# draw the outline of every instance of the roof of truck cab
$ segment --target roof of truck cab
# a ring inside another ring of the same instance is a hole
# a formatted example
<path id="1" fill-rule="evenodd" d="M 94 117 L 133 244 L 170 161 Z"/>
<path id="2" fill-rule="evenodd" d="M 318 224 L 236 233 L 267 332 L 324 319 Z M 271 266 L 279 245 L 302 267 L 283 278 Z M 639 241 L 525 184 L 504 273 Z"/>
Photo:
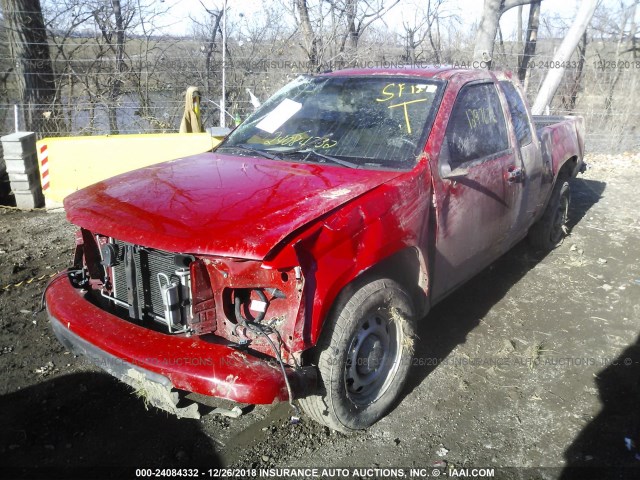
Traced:
<path id="1" fill-rule="evenodd" d="M 483 69 L 479 69 L 463 68 L 451 66 L 427 66 L 420 68 L 411 65 L 405 66 L 400 65 L 392 68 L 356 68 L 333 71 L 324 73 L 323 75 L 334 76 L 374 76 L 378 75 L 382 76 L 387 75 L 391 76 L 395 75 L 412 76 L 417 76 L 427 78 L 441 79 L 445 80 L 457 74 L 463 74 L 480 79 L 485 79 L 492 78 L 490 71 Z"/>

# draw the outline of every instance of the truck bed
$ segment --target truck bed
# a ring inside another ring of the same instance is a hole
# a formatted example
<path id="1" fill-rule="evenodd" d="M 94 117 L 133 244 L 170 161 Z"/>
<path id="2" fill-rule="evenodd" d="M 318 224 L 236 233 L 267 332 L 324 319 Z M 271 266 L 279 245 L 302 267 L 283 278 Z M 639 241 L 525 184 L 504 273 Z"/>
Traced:
<path id="1" fill-rule="evenodd" d="M 571 158 L 575 158 L 575 167 L 572 172 L 571 176 L 574 177 L 583 168 L 584 140 L 584 118 L 576 116 L 532 116 L 537 133 L 540 140 L 542 149 L 543 161 L 551 165 L 553 172 L 557 172 L 559 168 L 566 159 Z"/>
<path id="2" fill-rule="evenodd" d="M 538 131 L 544 127 L 550 126 L 556 124 L 561 123 L 568 120 L 571 121 L 579 117 L 567 115 L 532 115 L 533 121 Z"/>

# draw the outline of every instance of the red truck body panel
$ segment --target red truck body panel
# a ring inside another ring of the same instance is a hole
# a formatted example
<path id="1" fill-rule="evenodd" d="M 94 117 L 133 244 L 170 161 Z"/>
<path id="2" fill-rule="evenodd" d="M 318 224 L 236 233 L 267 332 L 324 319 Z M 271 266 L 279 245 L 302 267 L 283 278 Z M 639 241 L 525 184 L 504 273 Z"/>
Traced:
<path id="1" fill-rule="evenodd" d="M 133 243 L 170 251 L 260 260 L 287 235 L 309 222 L 398 175 L 400 172 L 382 171 L 361 172 L 340 167 L 293 163 L 256 158 L 250 159 L 218 154 L 214 152 L 162 163 L 120 175 L 88 187 L 67 197 L 63 203 L 70 222 L 96 233 L 107 232 L 111 236 Z"/>
<path id="2" fill-rule="evenodd" d="M 164 251 L 189 254 L 204 259 L 213 290 L 216 316 L 214 334 L 201 336 L 166 335 L 123 320 L 89 302 L 63 278 L 55 281 L 45 295 L 51 319 L 102 351 L 169 378 L 174 387 L 249 403 L 266 403 L 287 397 L 281 372 L 260 358 L 238 353 L 227 344 L 234 341 L 236 330 L 228 311 L 221 307 L 224 288 L 264 288 L 276 283 L 288 294 L 288 300 L 271 299 L 280 330 L 282 356 L 289 365 L 287 375 L 297 378 L 292 367 L 304 351 L 315 346 L 337 297 L 357 278 L 383 262 L 407 251 L 417 264 L 417 278 L 412 279 L 427 300 L 426 309 L 498 257 L 526 234 L 529 227 L 542 213 L 559 170 L 573 158 L 572 176 L 582 165 L 583 144 L 581 119 L 570 119 L 539 128 L 526 149 L 519 149 L 504 93 L 497 88 L 507 127 L 510 149 L 470 167 L 463 177 L 450 178 L 443 174 L 440 156 L 451 112 L 461 89 L 471 82 L 497 82 L 511 79 L 509 75 L 485 71 L 436 68 L 426 69 L 351 70 L 331 73 L 325 76 L 389 76 L 392 83 L 397 75 L 430 78 L 443 82 L 444 91 L 430 131 L 413 168 L 402 170 L 378 169 L 351 169 L 329 164 L 301 163 L 209 153 L 152 166 L 93 185 L 65 199 L 68 220 L 88 231 Z M 177 358 L 186 356 L 212 360 L 214 364 L 158 366 L 147 358 Z M 255 340 L 255 351 L 272 356 L 268 342 Z M 522 169 L 525 181 L 508 181 L 515 169 Z M 300 278 L 291 279 L 295 267 Z"/>
<path id="3" fill-rule="evenodd" d="M 81 292 L 71 286 L 66 277 L 60 277 L 52 283 L 46 294 L 49 315 L 62 329 L 67 330 L 122 362 L 127 367 L 140 367 L 168 378 L 174 387 L 189 391 L 245 403 L 271 403 L 276 400 L 286 400 L 288 395 L 279 367 L 273 360 L 269 362 L 232 348 L 213 337 L 172 337 L 170 342 L 165 335 L 115 317 L 85 300 Z M 120 365 L 103 365 L 103 357 L 91 359 L 107 370 L 115 369 Z"/>

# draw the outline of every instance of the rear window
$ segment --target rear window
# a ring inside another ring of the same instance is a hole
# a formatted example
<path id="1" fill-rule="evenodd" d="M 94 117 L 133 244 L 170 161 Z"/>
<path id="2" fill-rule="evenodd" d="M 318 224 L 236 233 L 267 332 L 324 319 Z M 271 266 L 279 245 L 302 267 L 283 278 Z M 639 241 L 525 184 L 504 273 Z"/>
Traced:
<path id="1" fill-rule="evenodd" d="M 518 143 L 520 147 L 527 145 L 532 142 L 532 137 L 529 120 L 525 105 L 520 95 L 514 85 L 508 81 L 501 81 L 500 84 L 505 94 Z"/>

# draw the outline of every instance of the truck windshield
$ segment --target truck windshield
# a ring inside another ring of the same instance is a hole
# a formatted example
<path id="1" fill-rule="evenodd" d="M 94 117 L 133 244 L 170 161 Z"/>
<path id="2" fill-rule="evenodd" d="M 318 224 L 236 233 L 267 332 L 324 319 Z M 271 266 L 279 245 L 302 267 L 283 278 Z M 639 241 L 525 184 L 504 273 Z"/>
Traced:
<path id="1" fill-rule="evenodd" d="M 422 149 L 437 106 L 440 90 L 444 86 L 441 82 L 415 78 L 385 76 L 365 77 L 318 76 L 314 77 L 300 77 L 280 90 L 239 126 L 216 150 L 241 155 L 259 155 L 269 158 L 308 162 L 330 163 L 350 168 L 381 168 L 404 169 L 411 168 Z"/>

